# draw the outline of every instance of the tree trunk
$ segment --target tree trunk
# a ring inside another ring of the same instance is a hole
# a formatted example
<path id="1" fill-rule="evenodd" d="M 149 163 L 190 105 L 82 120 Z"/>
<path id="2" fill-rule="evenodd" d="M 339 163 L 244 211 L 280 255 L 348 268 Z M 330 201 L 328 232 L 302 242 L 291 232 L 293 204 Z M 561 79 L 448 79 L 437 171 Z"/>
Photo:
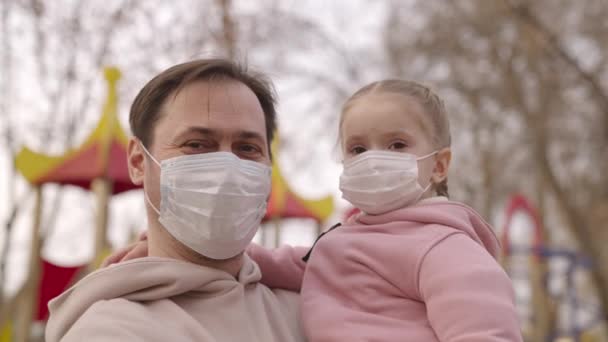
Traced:
<path id="1" fill-rule="evenodd" d="M 221 40 L 221 44 L 224 48 L 228 58 L 232 59 L 236 58 L 237 46 L 237 30 L 236 23 L 233 18 L 232 13 L 232 0 L 217 0 L 221 10 L 222 25 Z"/>
<path id="2" fill-rule="evenodd" d="M 608 237 L 605 229 L 601 227 L 592 231 L 587 220 L 585 215 L 582 215 L 574 205 L 568 201 L 568 196 L 558 182 L 545 155 L 537 154 L 540 170 L 547 182 L 556 199 L 559 209 L 563 216 L 570 231 L 573 232 L 579 243 L 582 251 L 586 252 L 587 256 L 592 258 L 594 262 L 592 273 L 592 277 L 597 287 L 599 297 L 604 315 L 608 317 L 608 250 L 605 246 L 605 242 Z"/>

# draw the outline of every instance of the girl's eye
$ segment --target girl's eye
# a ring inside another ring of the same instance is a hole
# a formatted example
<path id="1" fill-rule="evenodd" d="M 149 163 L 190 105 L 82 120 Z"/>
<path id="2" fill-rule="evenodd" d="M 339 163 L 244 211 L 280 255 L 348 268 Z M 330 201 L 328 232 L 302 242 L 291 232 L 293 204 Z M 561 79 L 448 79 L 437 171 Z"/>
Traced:
<path id="1" fill-rule="evenodd" d="M 360 146 L 356 146 L 352 148 L 351 149 L 351 153 L 355 155 L 361 154 L 367 151 L 366 150 L 364 147 Z"/>
<path id="2" fill-rule="evenodd" d="M 390 150 L 400 150 L 405 148 L 408 146 L 403 142 L 393 142 L 389 147 Z"/>

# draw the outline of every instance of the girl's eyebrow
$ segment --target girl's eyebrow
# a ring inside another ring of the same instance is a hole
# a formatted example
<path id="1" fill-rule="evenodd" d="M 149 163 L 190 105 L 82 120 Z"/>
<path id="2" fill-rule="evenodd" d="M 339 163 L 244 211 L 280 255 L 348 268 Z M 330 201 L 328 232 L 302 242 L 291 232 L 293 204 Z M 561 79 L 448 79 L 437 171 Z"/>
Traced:
<path id="1" fill-rule="evenodd" d="M 359 140 L 364 140 L 365 138 L 365 136 L 363 135 L 351 135 L 353 136 L 349 136 L 346 140 L 346 141 Z"/>
<path id="2" fill-rule="evenodd" d="M 410 138 L 413 136 L 407 132 L 403 130 L 396 130 L 394 131 L 387 132 L 383 134 L 383 137 L 389 137 L 404 136 L 408 138 Z"/>

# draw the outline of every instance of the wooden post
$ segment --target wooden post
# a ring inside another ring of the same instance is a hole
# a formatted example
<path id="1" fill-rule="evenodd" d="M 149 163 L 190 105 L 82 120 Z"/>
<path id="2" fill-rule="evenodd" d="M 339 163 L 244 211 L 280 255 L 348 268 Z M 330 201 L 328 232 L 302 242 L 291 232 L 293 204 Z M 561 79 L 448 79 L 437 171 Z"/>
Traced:
<path id="1" fill-rule="evenodd" d="M 551 311 L 549 299 L 547 295 L 547 290 L 544 285 L 544 279 L 546 270 L 543 260 L 530 255 L 529 266 L 530 270 L 529 279 L 531 290 L 531 307 L 535 318 L 534 320 L 532 336 L 534 341 L 547 341 L 549 336 L 551 336 L 551 317 L 550 313 Z"/>
<path id="2" fill-rule="evenodd" d="M 117 68 L 111 67 L 106 67 L 104 73 L 108 87 L 107 98 L 103 110 L 103 116 L 107 120 L 105 129 L 103 133 L 99 157 L 98 161 L 101 165 L 102 171 L 102 175 L 94 180 L 91 185 L 93 191 L 96 197 L 97 206 L 97 210 L 95 226 L 94 257 L 88 268 L 89 272 L 95 270 L 101 263 L 104 256 L 104 252 L 108 246 L 107 239 L 108 207 L 109 202 L 113 189 L 113 185 L 108 175 L 109 168 L 111 160 L 111 150 L 113 134 L 118 125 L 116 112 L 117 110 L 117 82 L 121 77 L 121 73 Z"/>
<path id="3" fill-rule="evenodd" d="M 34 207 L 31 246 L 28 270 L 26 281 L 22 294 L 19 299 L 15 322 L 14 339 L 15 342 L 29 342 L 31 328 L 37 308 L 38 294 L 41 267 L 40 262 L 40 256 L 41 240 L 40 231 L 42 211 L 42 189 L 39 185 L 35 190 L 35 205 Z"/>
<path id="4" fill-rule="evenodd" d="M 259 233 L 260 231 L 260 245 L 264 247 L 268 247 L 267 244 L 267 228 L 265 223 L 264 223 L 260 225 Z"/>
<path id="5" fill-rule="evenodd" d="M 550 243 L 548 232 L 545 228 L 544 220 L 546 209 L 545 192 L 546 194 L 546 180 L 540 172 L 536 172 L 536 178 L 538 227 L 536 227 L 540 232 L 542 239 L 536 248 L 539 249 L 531 258 L 530 263 L 531 271 L 532 303 L 535 313 L 535 326 L 534 337 L 535 341 L 547 341 L 553 333 L 556 317 L 556 312 L 548 289 L 545 285 L 545 279 L 548 275 L 548 271 L 547 258 L 542 255 L 541 248 L 546 248 Z"/>
<path id="6" fill-rule="evenodd" d="M 275 233 L 274 245 L 275 249 L 277 247 L 279 247 L 281 239 L 281 230 L 280 219 L 278 218 L 274 218 L 273 221 L 273 225 Z"/>
<path id="7" fill-rule="evenodd" d="M 88 268 L 89 272 L 94 271 L 101 263 L 105 256 L 104 253 L 108 246 L 107 237 L 108 211 L 109 200 L 112 193 L 112 183 L 110 180 L 103 178 L 96 178 L 92 184 L 92 189 L 96 197 L 96 206 L 97 210 L 95 222 L 94 254 L 94 257 Z"/>

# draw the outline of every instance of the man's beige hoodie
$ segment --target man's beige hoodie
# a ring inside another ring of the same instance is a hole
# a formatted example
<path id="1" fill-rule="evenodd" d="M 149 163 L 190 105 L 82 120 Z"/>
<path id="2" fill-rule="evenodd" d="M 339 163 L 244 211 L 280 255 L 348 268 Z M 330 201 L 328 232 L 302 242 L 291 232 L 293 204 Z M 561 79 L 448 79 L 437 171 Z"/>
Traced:
<path id="1" fill-rule="evenodd" d="M 299 325 L 298 294 L 280 290 L 271 290 L 259 282 L 262 276 L 258 267 L 246 254 L 245 261 L 237 279 L 225 272 L 177 260 L 153 257 L 141 258 L 110 266 L 90 274 L 49 304 L 50 314 L 45 336 L 47 342 L 95 341 L 171 341 L 216 342 L 233 341 L 288 342 L 305 341 Z"/>

